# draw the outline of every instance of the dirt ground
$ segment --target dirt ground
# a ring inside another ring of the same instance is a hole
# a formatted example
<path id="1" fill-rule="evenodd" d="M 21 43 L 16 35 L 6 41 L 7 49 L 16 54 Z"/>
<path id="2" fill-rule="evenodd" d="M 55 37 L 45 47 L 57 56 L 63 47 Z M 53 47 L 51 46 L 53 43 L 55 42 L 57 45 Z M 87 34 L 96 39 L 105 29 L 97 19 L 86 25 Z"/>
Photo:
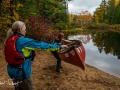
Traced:
<path id="1" fill-rule="evenodd" d="M 95 68 L 88 65 L 85 65 L 85 69 L 86 68 L 84 71 L 78 67 L 74 66 L 64 62 L 62 62 L 63 69 L 62 70 L 60 73 L 55 72 L 56 64 L 56 60 L 52 55 L 50 52 L 42 51 L 36 52 L 38 52 L 33 64 L 33 68 L 32 77 L 34 85 L 35 90 L 120 90 L 120 78 L 118 78 L 116 77 L 103 72 Z M 6 63 L 3 54 L 2 50 L 2 46 L 0 43 L 0 90 L 14 90 L 14 85 L 13 87 L 12 82 L 11 80 L 7 74 L 6 67 Z"/>

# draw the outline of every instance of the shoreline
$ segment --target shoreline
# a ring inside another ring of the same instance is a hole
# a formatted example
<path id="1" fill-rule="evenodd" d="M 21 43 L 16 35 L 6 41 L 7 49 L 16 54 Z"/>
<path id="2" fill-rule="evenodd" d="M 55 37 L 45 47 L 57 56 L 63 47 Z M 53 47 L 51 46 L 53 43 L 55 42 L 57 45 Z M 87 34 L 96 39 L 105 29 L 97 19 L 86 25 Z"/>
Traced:
<path id="1" fill-rule="evenodd" d="M 112 74 L 109 73 L 99 69 L 95 67 L 88 64 L 86 64 L 88 67 L 95 68 L 95 69 L 100 71 L 101 72 L 108 74 L 112 76 L 120 79 L 120 76 L 119 76 Z"/>
<path id="2" fill-rule="evenodd" d="M 84 71 L 78 67 L 75 66 L 62 61 L 62 64 L 63 68 L 60 73 L 58 73 L 55 71 L 56 67 L 56 60 L 53 55 L 49 52 L 45 51 L 37 51 L 37 54 L 33 63 L 33 68 L 32 77 L 34 85 L 35 90 L 120 90 L 120 78 L 117 77 L 104 72 L 98 69 L 87 64 L 85 65 L 85 69 Z M 1 58 L 0 67 L 0 72 L 1 70 L 0 77 L 0 81 L 2 80 L 6 81 L 6 80 L 10 79 L 7 73 L 6 68 L 6 63 L 4 59 L 4 57 L 2 53 L 0 53 Z M 0 85 L 0 90 L 13 90 L 14 86 L 13 85 L 9 85 L 3 84 L 5 85 Z"/>
<path id="3" fill-rule="evenodd" d="M 87 66 L 92 67 L 98 70 L 100 70 L 100 71 L 105 73 L 111 75 L 120 79 L 120 75 L 111 74 L 111 73 L 103 71 L 104 70 L 101 70 L 98 68 L 88 64 L 85 65 L 89 65 Z"/>

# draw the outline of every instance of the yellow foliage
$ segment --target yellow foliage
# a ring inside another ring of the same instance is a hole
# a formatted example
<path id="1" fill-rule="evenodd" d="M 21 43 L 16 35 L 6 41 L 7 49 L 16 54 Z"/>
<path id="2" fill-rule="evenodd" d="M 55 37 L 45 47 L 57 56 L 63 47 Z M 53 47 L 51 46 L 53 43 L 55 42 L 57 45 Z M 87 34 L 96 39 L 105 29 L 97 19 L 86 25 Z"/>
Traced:
<path id="1" fill-rule="evenodd" d="M 118 6 L 120 0 L 115 0 L 115 6 Z"/>
<path id="2" fill-rule="evenodd" d="M 9 30 L 8 29 L 7 25 L 10 25 L 12 23 L 10 19 L 9 19 L 7 15 L 5 16 L 0 18 L 0 21 L 3 21 L 1 22 L 0 23 L 0 27 L 3 27 L 1 29 L 5 31 Z"/>
<path id="3" fill-rule="evenodd" d="M 18 20 L 19 18 L 19 16 L 17 12 L 13 11 L 14 12 L 14 16 L 13 20 Z"/>
<path id="4" fill-rule="evenodd" d="M 19 3 L 16 5 L 16 9 L 20 9 L 18 8 L 23 7 L 23 5 Z"/>
<path id="5" fill-rule="evenodd" d="M 74 14 L 69 14 L 69 22 L 73 22 L 73 20 L 75 16 Z"/>
<path id="6" fill-rule="evenodd" d="M 9 26 L 11 26 L 13 20 L 14 21 L 19 20 L 19 15 L 16 10 L 17 10 L 21 7 L 23 7 L 23 5 L 19 3 L 14 3 L 10 5 L 10 0 L 2 0 L 1 6 L 2 5 L 3 6 L 3 10 L 7 11 L 6 12 L 2 11 L 1 13 L 0 20 L 1 21 L 0 24 L 0 28 L 1 30 L 5 30 L 5 31 L 9 29 L 8 25 Z"/>
<path id="7" fill-rule="evenodd" d="M 99 9 L 98 7 L 94 13 L 95 15 L 95 21 L 96 23 L 100 23 L 103 18 L 104 12 L 104 7 L 102 6 L 101 5 Z"/>

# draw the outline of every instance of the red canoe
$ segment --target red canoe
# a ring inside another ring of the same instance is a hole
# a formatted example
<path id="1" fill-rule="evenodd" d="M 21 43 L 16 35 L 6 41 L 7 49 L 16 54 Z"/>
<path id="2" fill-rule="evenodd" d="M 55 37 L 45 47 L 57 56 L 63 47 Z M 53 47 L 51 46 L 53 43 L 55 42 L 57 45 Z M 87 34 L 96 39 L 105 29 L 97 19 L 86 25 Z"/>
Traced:
<path id="1" fill-rule="evenodd" d="M 60 50 L 58 53 L 61 59 L 66 62 L 79 67 L 83 70 L 85 70 L 85 57 L 86 55 L 85 50 L 81 42 L 79 40 L 79 44 L 78 42 L 77 40 L 77 46 L 75 42 L 74 45 L 70 46 L 67 50 Z"/>

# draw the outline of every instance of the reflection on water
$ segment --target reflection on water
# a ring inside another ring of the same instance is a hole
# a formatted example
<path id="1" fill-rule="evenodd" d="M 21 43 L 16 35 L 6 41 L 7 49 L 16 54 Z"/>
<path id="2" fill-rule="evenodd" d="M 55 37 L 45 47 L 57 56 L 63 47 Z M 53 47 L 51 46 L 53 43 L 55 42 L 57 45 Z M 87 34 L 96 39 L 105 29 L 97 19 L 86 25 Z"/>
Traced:
<path id="1" fill-rule="evenodd" d="M 116 32 L 110 32 L 112 31 L 107 32 L 103 32 L 99 31 L 100 32 L 96 31 L 98 32 L 87 33 L 83 34 L 85 33 L 79 33 L 79 35 L 69 36 L 68 37 L 69 40 L 76 40 L 76 39 L 81 41 L 83 44 L 85 48 L 86 52 L 86 63 L 95 67 L 110 74 L 114 75 L 120 78 L 120 67 L 119 69 L 120 63 L 120 33 Z"/>

